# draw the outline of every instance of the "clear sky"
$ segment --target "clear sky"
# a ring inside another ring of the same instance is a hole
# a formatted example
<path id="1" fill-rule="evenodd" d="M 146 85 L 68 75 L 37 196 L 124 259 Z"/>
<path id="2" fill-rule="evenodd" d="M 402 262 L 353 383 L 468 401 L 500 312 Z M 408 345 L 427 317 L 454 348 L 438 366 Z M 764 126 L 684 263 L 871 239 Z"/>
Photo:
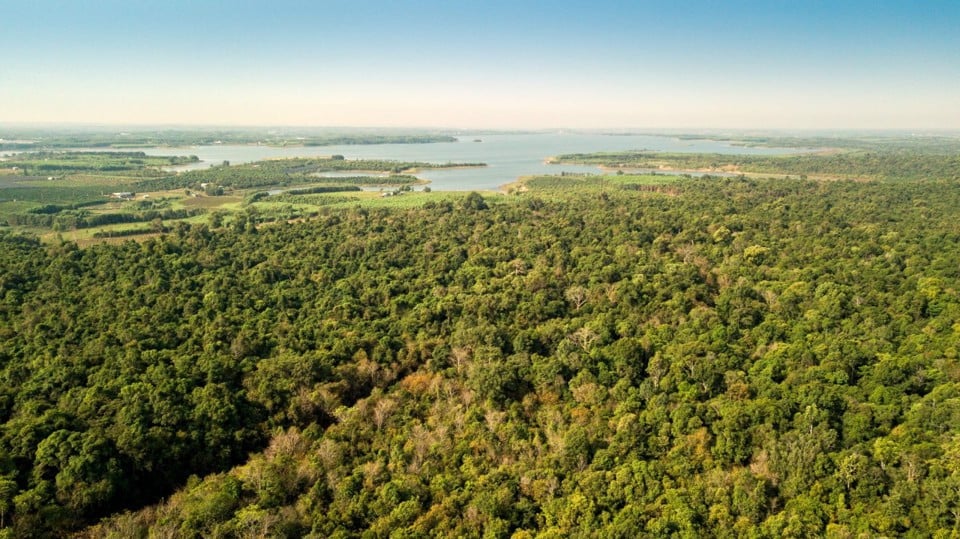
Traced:
<path id="1" fill-rule="evenodd" d="M 811 0 L 585 1 L 415 0 L 209 1 L 201 0 L 0 0 L 0 122 L 71 122 L 109 124 L 396 126 L 503 128 L 597 127 L 610 128 L 960 128 L 960 0 Z"/>

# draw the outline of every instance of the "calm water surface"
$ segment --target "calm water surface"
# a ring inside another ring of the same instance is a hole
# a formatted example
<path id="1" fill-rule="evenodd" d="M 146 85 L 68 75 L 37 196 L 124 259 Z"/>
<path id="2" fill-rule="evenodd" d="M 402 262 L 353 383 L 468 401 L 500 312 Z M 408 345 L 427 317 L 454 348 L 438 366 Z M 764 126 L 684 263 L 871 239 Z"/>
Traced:
<path id="1" fill-rule="evenodd" d="M 773 155 L 800 152 L 796 149 L 739 147 L 722 142 L 703 140 L 680 140 L 666 136 L 566 134 L 516 134 L 461 137 L 459 142 L 447 143 L 412 144 L 352 145 L 283 148 L 251 145 L 220 145 L 177 148 L 148 148 L 141 150 L 151 155 L 192 154 L 198 156 L 202 162 L 176 168 L 182 170 L 204 168 L 227 161 L 238 164 L 270 158 L 314 157 L 340 154 L 349 159 L 380 159 L 439 163 L 458 162 L 484 162 L 488 167 L 441 170 L 423 170 L 417 176 L 431 181 L 431 188 L 438 190 L 494 190 L 522 176 L 540 174 L 557 174 L 561 172 L 600 173 L 599 167 L 572 165 L 546 165 L 543 160 L 559 154 L 633 150 L 651 150 L 675 152 Z M 472 142 L 479 137 L 483 142 Z"/>

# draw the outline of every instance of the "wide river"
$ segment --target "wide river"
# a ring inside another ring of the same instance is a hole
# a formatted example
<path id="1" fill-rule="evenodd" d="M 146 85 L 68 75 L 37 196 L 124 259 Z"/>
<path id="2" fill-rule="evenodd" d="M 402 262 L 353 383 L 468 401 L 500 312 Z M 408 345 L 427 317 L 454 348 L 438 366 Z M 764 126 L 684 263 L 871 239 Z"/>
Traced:
<path id="1" fill-rule="evenodd" d="M 219 145 L 142 149 L 149 155 L 197 155 L 201 162 L 177 169 L 181 170 L 203 168 L 227 162 L 238 164 L 271 158 L 313 157 L 340 154 L 349 159 L 363 158 L 440 163 L 459 162 L 484 162 L 488 167 L 421 171 L 418 176 L 430 181 L 432 190 L 494 190 L 523 176 L 541 174 L 557 174 L 561 172 L 600 173 L 599 167 L 572 165 L 546 165 L 544 159 L 558 154 L 632 150 L 650 150 L 674 152 L 772 155 L 803 152 L 798 149 L 742 147 L 712 140 L 682 140 L 668 136 L 572 134 L 505 134 L 462 137 L 456 142 L 417 144 L 342 145 L 303 147 L 277 147 L 250 145 Z"/>

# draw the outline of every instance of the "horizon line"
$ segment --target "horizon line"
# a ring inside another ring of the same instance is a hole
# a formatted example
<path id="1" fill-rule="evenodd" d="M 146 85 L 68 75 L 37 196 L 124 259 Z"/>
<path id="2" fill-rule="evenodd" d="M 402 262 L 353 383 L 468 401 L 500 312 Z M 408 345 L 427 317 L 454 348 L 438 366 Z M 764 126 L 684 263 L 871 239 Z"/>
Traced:
<path id="1" fill-rule="evenodd" d="M 54 121 L 0 121 L 0 129 L 33 127 L 31 128 L 84 128 L 169 129 L 222 130 L 256 129 L 357 130 L 369 129 L 384 131 L 394 130 L 449 131 L 544 132 L 607 132 L 616 131 L 637 133 L 643 131 L 698 132 L 721 131 L 744 132 L 880 132 L 947 132 L 960 133 L 960 127 L 929 127 L 907 126 L 873 127 L 839 126 L 809 127 L 774 126 L 735 127 L 715 126 L 605 126 L 599 127 L 547 126 L 498 127 L 422 125 L 361 125 L 333 124 L 329 125 L 311 124 L 231 124 L 205 123 L 142 123 L 132 122 L 128 123 L 73 121 L 58 122 Z"/>

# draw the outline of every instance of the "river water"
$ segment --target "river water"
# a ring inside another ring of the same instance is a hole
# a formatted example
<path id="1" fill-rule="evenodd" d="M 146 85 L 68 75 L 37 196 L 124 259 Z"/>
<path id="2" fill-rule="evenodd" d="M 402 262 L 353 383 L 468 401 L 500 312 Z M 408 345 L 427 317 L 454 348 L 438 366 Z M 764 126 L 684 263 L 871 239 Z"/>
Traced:
<path id="1" fill-rule="evenodd" d="M 276 147 L 252 145 L 218 145 L 175 148 L 146 148 L 141 151 L 154 155 L 197 155 L 202 161 L 175 169 L 182 170 L 204 168 L 228 161 L 233 165 L 271 158 L 315 157 L 340 154 L 349 159 L 378 159 L 440 163 L 484 162 L 488 167 L 454 169 L 424 170 L 416 175 L 429 181 L 431 188 L 437 190 L 494 190 L 523 176 L 540 174 L 579 173 L 602 173 L 598 167 L 574 165 L 546 165 L 543 160 L 559 154 L 607 151 L 650 150 L 674 152 L 772 155 L 802 152 L 797 149 L 744 147 L 711 140 L 683 140 L 666 136 L 577 134 L 555 133 L 551 134 L 503 134 L 462 137 L 456 142 L 416 144 L 341 145 L 308 147 Z"/>

